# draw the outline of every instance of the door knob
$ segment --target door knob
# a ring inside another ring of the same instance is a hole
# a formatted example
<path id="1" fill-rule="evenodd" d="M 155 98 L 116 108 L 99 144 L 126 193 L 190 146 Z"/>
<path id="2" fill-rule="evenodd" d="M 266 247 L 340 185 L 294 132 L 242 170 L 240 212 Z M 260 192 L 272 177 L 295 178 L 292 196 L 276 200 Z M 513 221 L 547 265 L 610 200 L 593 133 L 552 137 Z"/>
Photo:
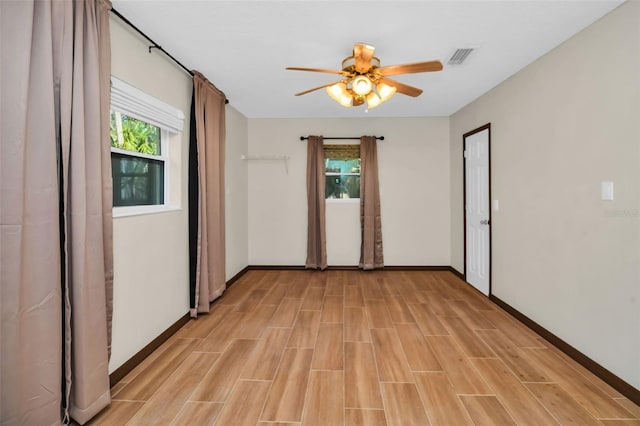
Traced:
<path id="1" fill-rule="evenodd" d="M 485 220 L 481 220 L 480 223 L 482 225 L 489 225 L 490 222 L 489 219 L 483 219 Z"/>

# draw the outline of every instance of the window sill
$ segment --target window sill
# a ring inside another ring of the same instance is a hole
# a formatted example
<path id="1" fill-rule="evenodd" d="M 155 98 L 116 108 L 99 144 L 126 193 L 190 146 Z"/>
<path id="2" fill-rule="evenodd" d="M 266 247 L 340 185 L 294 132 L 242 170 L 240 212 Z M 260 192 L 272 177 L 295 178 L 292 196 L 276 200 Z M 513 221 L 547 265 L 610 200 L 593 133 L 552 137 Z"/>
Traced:
<path id="1" fill-rule="evenodd" d="M 329 198 L 324 201 L 329 204 L 358 204 L 360 203 L 360 198 Z"/>
<path id="2" fill-rule="evenodd" d="M 183 210 L 180 207 L 163 205 L 153 205 L 151 206 L 142 206 L 120 207 L 114 207 L 112 211 L 113 218 L 117 218 L 135 216 L 171 212 Z"/>

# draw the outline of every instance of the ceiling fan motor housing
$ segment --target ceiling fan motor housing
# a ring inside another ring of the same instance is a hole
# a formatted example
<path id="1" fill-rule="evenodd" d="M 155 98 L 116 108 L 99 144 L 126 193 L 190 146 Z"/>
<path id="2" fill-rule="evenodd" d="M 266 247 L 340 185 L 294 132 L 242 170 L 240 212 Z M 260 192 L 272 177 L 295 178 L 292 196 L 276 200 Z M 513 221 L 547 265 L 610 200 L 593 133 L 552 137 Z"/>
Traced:
<path id="1" fill-rule="evenodd" d="M 356 73 L 356 61 L 354 56 L 350 56 L 345 58 L 342 62 L 342 70 L 346 72 L 352 73 Z M 380 60 L 376 57 L 371 57 L 370 68 L 380 68 Z"/>

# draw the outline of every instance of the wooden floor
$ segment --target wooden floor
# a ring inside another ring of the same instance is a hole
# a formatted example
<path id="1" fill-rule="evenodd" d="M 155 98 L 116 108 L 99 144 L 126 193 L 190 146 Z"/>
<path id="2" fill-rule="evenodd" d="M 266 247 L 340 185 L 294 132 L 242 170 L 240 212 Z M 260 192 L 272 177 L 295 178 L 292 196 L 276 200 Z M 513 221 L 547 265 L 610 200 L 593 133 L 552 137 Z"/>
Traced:
<path id="1" fill-rule="evenodd" d="M 190 322 L 112 389 L 113 404 L 96 418 L 93 425 L 316 425 L 549 425 L 640 425 L 640 408 L 543 340 L 449 272 L 250 271 L 234 284 L 208 314 Z"/>

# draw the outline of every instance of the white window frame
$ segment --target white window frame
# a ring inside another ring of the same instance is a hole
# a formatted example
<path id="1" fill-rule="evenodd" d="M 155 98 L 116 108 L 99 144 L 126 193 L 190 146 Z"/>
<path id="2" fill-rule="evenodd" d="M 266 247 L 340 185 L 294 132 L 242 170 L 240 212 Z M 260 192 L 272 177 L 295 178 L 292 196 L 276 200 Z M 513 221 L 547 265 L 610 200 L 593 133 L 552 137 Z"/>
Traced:
<path id="1" fill-rule="evenodd" d="M 113 207 L 113 217 L 118 217 L 157 213 L 180 210 L 180 205 L 171 205 L 170 190 L 171 176 L 170 172 L 169 139 L 177 134 L 182 132 L 184 123 L 184 114 L 181 110 L 163 102 L 113 76 L 111 76 L 111 111 L 116 111 L 122 114 L 151 124 L 160 128 L 160 155 L 153 155 L 125 150 L 119 148 L 111 147 L 111 152 L 128 156 L 155 160 L 163 162 L 164 187 L 163 192 L 163 204 L 153 205 L 121 206 Z"/>
<path id="2" fill-rule="evenodd" d="M 360 198 L 327 198 L 326 197 L 325 202 L 331 204 L 333 203 L 338 204 L 353 204 L 360 203 Z"/>
<path id="3" fill-rule="evenodd" d="M 149 159 L 163 162 L 163 204 L 126 206 L 113 206 L 113 216 L 117 217 L 144 214 L 174 210 L 175 208 L 171 209 L 170 196 L 170 177 L 168 149 L 168 144 L 169 132 L 161 127 L 160 132 L 160 155 L 155 155 L 126 150 L 121 148 L 111 147 L 111 153 L 120 154 L 129 157 Z"/>

